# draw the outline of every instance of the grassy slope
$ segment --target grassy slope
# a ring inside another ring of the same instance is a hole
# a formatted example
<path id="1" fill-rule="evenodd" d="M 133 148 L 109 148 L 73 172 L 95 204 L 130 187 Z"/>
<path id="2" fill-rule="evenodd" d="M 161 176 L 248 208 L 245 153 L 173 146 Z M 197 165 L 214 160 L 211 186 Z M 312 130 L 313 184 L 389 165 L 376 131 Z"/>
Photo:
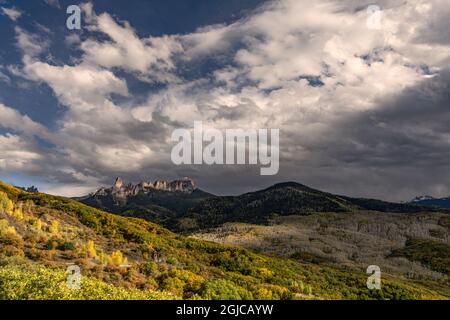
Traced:
<path id="1" fill-rule="evenodd" d="M 316 299 L 405 299 L 446 298 L 441 295 L 422 286 L 389 276 L 383 277 L 383 290 L 368 291 L 365 285 L 367 276 L 362 273 L 271 257 L 253 253 L 241 248 L 185 238 L 149 222 L 139 219 L 122 217 L 106 213 L 66 198 L 23 192 L 0 182 L 0 189 L 16 204 L 23 203 L 28 205 L 24 217 L 18 217 L 0 211 L 0 220 L 5 221 L 16 230 L 15 234 L 3 234 L 0 238 L 0 275 L 1 299 L 51 299 L 55 298 L 94 299 L 105 297 L 112 299 L 164 299 L 171 298 L 236 299 L 291 299 L 295 298 Z M 64 287 L 64 271 L 69 263 L 75 263 L 81 267 L 83 278 L 86 284 L 80 291 L 73 292 Z M 118 250 L 127 258 L 130 267 L 119 266 L 119 262 L 106 262 L 105 257 Z M 95 243 L 95 255 L 86 248 L 89 239 Z M 51 233 L 51 225 L 58 221 L 58 231 Z M 41 225 L 36 223 L 38 217 Z"/>

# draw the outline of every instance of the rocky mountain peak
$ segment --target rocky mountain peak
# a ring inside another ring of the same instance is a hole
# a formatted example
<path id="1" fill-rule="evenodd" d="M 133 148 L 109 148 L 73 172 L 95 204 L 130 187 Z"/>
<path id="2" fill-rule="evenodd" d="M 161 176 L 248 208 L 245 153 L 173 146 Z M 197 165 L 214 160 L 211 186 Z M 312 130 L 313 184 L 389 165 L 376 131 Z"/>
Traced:
<path id="1" fill-rule="evenodd" d="M 429 200 L 434 200 L 435 198 L 431 196 L 427 195 L 423 196 L 418 196 L 411 200 L 410 202 L 419 202 Z"/>
<path id="2" fill-rule="evenodd" d="M 114 184 L 113 188 L 118 189 L 122 188 L 124 185 L 124 184 L 123 180 L 119 177 L 117 177 Z"/>
<path id="3" fill-rule="evenodd" d="M 161 180 L 151 181 L 142 181 L 134 186 L 132 183 L 127 184 L 119 177 L 117 177 L 112 187 L 108 188 L 101 188 L 94 193 L 94 196 L 106 196 L 111 195 L 116 202 L 125 203 L 127 202 L 128 197 L 140 194 L 149 194 L 156 190 L 171 192 L 175 192 L 192 193 L 196 188 L 195 182 L 191 178 L 186 178 L 170 181 Z"/>

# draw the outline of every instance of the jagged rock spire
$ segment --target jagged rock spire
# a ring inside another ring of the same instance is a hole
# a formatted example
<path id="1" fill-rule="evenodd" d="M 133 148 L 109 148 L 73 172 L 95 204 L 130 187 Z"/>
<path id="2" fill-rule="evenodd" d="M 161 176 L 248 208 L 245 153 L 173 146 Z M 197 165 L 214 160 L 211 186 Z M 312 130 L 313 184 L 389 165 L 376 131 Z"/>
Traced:
<path id="1" fill-rule="evenodd" d="M 124 184 L 123 180 L 119 177 L 117 177 L 114 184 L 113 188 L 118 189 L 122 188 L 124 185 Z"/>
<path id="2" fill-rule="evenodd" d="M 157 180 L 153 182 L 149 181 L 143 181 L 136 185 L 130 184 L 126 185 L 124 181 L 120 177 L 116 177 L 115 181 L 113 186 L 109 188 L 102 188 L 95 192 L 93 196 L 103 196 L 112 195 L 114 200 L 119 203 L 126 203 L 129 196 L 135 196 L 141 193 L 147 194 L 154 190 L 158 190 L 172 192 L 180 192 L 189 193 L 193 192 L 196 188 L 195 182 L 189 178 L 185 178 L 168 182 L 170 181 Z"/>

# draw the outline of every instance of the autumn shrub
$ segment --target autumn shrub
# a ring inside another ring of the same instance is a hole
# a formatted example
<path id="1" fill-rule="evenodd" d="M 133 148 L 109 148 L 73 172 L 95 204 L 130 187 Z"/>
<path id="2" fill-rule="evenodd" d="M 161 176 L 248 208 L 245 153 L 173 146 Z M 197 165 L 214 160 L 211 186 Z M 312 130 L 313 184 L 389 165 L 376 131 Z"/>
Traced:
<path id="1" fill-rule="evenodd" d="M 30 223 L 35 230 L 40 231 L 42 230 L 42 221 L 38 218 L 32 218 L 30 221 Z"/>
<path id="2" fill-rule="evenodd" d="M 13 245 L 4 245 L 6 246 L 2 246 L 2 250 L 0 254 L 7 257 L 24 257 L 24 251 L 19 248 Z"/>
<path id="3" fill-rule="evenodd" d="M 166 260 L 167 263 L 171 265 L 175 265 L 179 264 L 178 260 L 174 257 L 168 257 Z"/>
<path id="4" fill-rule="evenodd" d="M 274 285 L 262 285 L 264 286 L 260 286 L 254 291 L 254 295 L 255 299 L 262 300 L 291 300 L 293 297 L 293 293 L 286 288 Z"/>
<path id="5" fill-rule="evenodd" d="M 183 289 L 184 287 L 184 297 L 188 298 L 200 292 L 203 284 L 205 280 L 202 276 L 195 274 L 187 270 L 177 269 L 173 269 L 167 274 L 171 277 L 177 278 L 181 280 L 184 284 Z"/>
<path id="6" fill-rule="evenodd" d="M 59 222 L 57 220 L 53 220 L 50 225 L 48 229 L 49 232 L 53 234 L 57 234 L 58 232 Z"/>
<path id="7" fill-rule="evenodd" d="M 233 256 L 226 252 L 219 255 L 212 261 L 212 265 L 219 267 L 226 271 L 233 272 L 238 272 L 242 274 L 247 275 L 251 274 L 252 265 L 248 257 L 244 255 Z"/>
<path id="8" fill-rule="evenodd" d="M 53 259 L 55 255 L 55 251 L 53 250 L 41 250 L 37 248 L 32 248 L 26 252 L 26 256 L 31 259 L 35 261 L 40 261 L 40 262 L 44 260 L 49 260 Z"/>
<path id="9" fill-rule="evenodd" d="M 252 293 L 246 289 L 242 287 L 238 286 L 232 282 L 224 279 L 220 279 L 218 280 L 214 280 L 206 281 L 203 285 L 200 293 L 203 298 L 211 300 L 249 300 L 253 299 Z"/>
<path id="10" fill-rule="evenodd" d="M 105 265 L 109 265 L 112 264 L 112 260 L 110 256 L 111 255 L 106 254 L 104 251 L 100 250 L 97 254 L 96 252 L 96 257 L 101 263 Z"/>
<path id="11" fill-rule="evenodd" d="M 126 257 L 125 258 L 121 252 L 122 251 L 116 250 L 111 255 L 111 263 L 114 265 L 118 266 L 128 264 L 128 261 Z"/>
<path id="12" fill-rule="evenodd" d="M 78 253 L 75 251 L 71 250 L 61 251 L 60 255 L 62 259 L 69 260 L 71 262 L 75 259 L 79 257 Z"/>
<path id="13" fill-rule="evenodd" d="M 270 279 L 274 274 L 274 272 L 273 271 L 263 267 L 264 268 L 258 268 L 254 270 L 252 270 L 252 275 L 259 278 L 266 280 Z"/>
<path id="14" fill-rule="evenodd" d="M 146 262 L 141 264 L 140 267 L 140 272 L 145 275 L 147 276 L 151 276 L 158 272 L 158 266 L 155 262 L 149 261 L 151 262 Z"/>
<path id="15" fill-rule="evenodd" d="M 11 214 L 10 215 L 17 220 L 21 221 L 24 220 L 23 206 L 24 205 L 20 202 L 16 204 Z"/>
<path id="16" fill-rule="evenodd" d="M 5 213 L 9 215 L 11 215 L 13 212 L 14 208 L 14 204 L 9 198 L 7 194 L 1 191 L 0 192 L 0 213 Z"/>
<path id="17" fill-rule="evenodd" d="M 15 235 L 16 233 L 16 229 L 12 226 L 10 226 L 8 221 L 4 219 L 1 219 L 0 222 L 0 236 L 4 236 Z"/>
<path id="18" fill-rule="evenodd" d="M 181 280 L 175 277 L 168 277 L 163 280 L 161 287 L 164 291 L 166 291 L 170 292 L 175 295 L 179 296 L 183 296 L 184 289 L 185 283 Z"/>
<path id="19" fill-rule="evenodd" d="M 0 237 L 0 246 L 5 245 L 3 246 L 10 245 L 22 250 L 24 246 L 24 241 L 22 237 L 18 234 L 14 232 L 9 232 Z"/>
<path id="20" fill-rule="evenodd" d="M 97 257 L 97 253 L 95 247 L 94 241 L 90 240 L 88 240 L 85 245 L 85 252 L 86 256 L 90 258 L 94 258 Z"/>
<path id="21" fill-rule="evenodd" d="M 33 201 L 31 200 L 25 200 L 27 201 L 23 202 L 23 210 L 24 214 L 29 214 L 33 213 L 34 209 L 35 209 L 35 205 Z"/>
<path id="22" fill-rule="evenodd" d="M 99 253 L 95 255 L 98 261 L 99 261 L 105 265 L 112 266 L 121 266 L 126 265 L 128 264 L 128 260 L 127 258 L 123 256 L 122 252 L 120 250 L 116 250 L 109 255 L 103 251 L 99 251 Z"/>

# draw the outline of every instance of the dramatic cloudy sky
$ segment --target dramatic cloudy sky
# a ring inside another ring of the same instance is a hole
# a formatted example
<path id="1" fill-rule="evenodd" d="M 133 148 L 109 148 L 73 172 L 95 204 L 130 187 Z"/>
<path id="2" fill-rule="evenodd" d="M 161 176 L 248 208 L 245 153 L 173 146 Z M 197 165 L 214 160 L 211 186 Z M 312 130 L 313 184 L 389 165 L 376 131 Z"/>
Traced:
<path id="1" fill-rule="evenodd" d="M 222 194 L 233 194 L 265 187 L 275 182 L 291 180 L 336 193 L 404 201 L 421 194 L 450 196 L 450 8 L 448 0 L 279 0 L 275 1 L 245 0 L 164 0 L 96 1 L 79 3 L 83 10 L 81 30 L 70 31 L 66 27 L 66 8 L 74 2 L 60 0 L 12 1 L 0 0 L 0 180 L 19 185 L 37 185 L 43 191 L 72 196 L 90 192 L 100 185 L 110 185 L 116 175 L 134 183 L 142 179 L 173 179 L 186 176 L 194 178 L 203 189 Z M 280 128 L 280 174 L 263 177 L 259 175 L 259 166 L 174 166 L 170 160 L 171 134 L 175 128 L 192 127 L 195 119 L 215 128 Z M 377 5 L 382 9 L 379 24 L 369 5 Z"/>

